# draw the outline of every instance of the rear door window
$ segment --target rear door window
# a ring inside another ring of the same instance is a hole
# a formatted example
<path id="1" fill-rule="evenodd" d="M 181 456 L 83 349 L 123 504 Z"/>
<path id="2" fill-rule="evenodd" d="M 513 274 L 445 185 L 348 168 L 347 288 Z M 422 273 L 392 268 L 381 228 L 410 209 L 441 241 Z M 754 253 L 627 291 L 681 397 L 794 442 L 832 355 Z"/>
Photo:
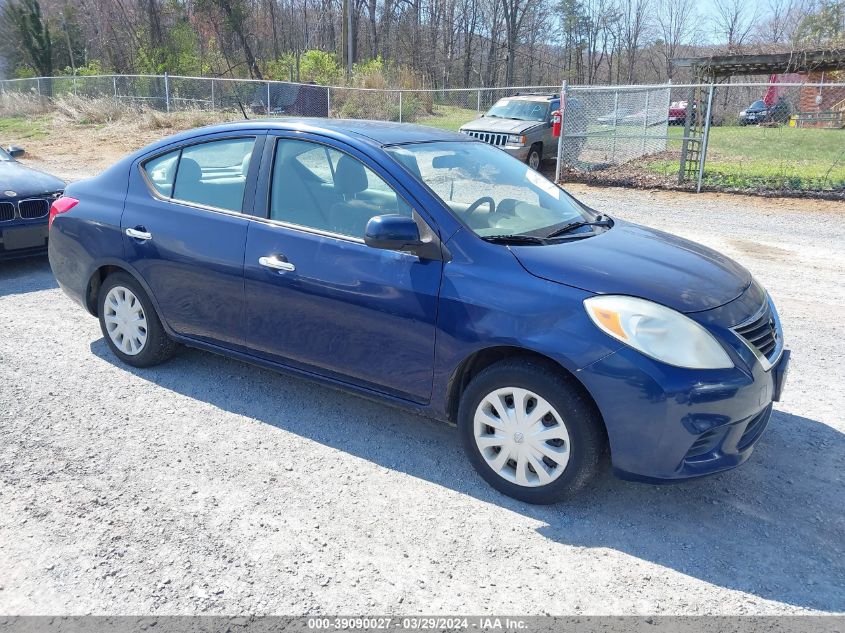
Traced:
<path id="1" fill-rule="evenodd" d="M 172 196 L 174 199 L 216 208 L 241 212 L 247 176 L 255 140 L 254 137 L 213 141 L 183 148 L 179 162 Z"/>
<path id="2" fill-rule="evenodd" d="M 241 212 L 246 182 L 255 141 L 254 137 L 212 141 L 178 149 L 156 157 L 145 162 L 142 167 L 153 190 L 163 197 L 214 208 Z"/>

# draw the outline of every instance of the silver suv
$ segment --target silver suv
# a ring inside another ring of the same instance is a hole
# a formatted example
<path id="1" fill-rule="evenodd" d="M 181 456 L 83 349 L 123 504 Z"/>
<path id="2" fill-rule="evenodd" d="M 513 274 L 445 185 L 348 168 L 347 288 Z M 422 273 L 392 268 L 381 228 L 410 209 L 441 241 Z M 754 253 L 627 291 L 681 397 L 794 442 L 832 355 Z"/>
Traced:
<path id="1" fill-rule="evenodd" d="M 557 147 L 557 139 L 552 136 L 552 113 L 560 107 L 560 95 L 536 94 L 525 94 L 500 99 L 481 117 L 462 126 L 460 131 L 473 137 L 496 146 L 524 161 L 534 169 L 538 169 L 542 160 L 556 155 Z"/>

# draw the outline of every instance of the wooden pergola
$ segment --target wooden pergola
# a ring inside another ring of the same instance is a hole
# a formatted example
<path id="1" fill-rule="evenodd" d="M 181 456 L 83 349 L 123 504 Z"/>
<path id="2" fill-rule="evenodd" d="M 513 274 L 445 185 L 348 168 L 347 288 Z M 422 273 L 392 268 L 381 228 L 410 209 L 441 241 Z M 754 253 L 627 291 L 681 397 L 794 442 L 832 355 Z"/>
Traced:
<path id="1" fill-rule="evenodd" d="M 751 55 L 717 55 L 700 57 L 678 58 L 672 60 L 672 64 L 679 68 L 691 68 L 695 82 L 716 82 L 734 76 L 764 75 L 794 73 L 807 73 L 833 71 L 845 69 L 845 49 L 838 48 L 822 50 L 799 50 L 786 53 Z"/>

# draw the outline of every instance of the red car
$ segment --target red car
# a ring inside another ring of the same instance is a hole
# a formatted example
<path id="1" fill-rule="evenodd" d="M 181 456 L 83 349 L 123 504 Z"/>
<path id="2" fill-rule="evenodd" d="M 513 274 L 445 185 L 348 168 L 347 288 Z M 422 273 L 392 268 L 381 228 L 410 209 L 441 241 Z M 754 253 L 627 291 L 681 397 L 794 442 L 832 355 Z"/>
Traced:
<path id="1" fill-rule="evenodd" d="M 688 102 L 686 101 L 676 101 L 670 103 L 669 110 L 668 121 L 669 125 L 683 125 L 686 121 Z"/>

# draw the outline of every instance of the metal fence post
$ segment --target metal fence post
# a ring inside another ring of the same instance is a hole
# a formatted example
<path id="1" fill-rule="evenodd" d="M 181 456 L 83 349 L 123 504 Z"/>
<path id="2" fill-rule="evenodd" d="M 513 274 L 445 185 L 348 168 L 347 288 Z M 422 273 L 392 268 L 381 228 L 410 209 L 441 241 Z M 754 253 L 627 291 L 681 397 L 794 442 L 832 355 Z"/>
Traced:
<path id="1" fill-rule="evenodd" d="M 558 139 L 558 144 L 556 162 L 555 182 L 560 182 L 562 179 L 562 169 L 563 147 L 565 130 L 564 125 L 564 117 L 566 109 L 567 92 L 568 88 L 567 81 L 563 80 L 561 88 L 560 115 L 561 119 L 560 132 Z"/>
<path id="2" fill-rule="evenodd" d="M 705 124 L 699 152 L 699 166 L 696 190 L 698 194 L 701 189 L 703 174 L 708 146 L 709 134 L 712 115 L 712 105 L 714 93 L 714 85 L 711 83 L 708 95 L 706 114 Z"/>
<path id="3" fill-rule="evenodd" d="M 39 76 L 37 79 L 37 89 L 39 97 L 42 96 L 41 83 L 41 79 Z"/>
<path id="4" fill-rule="evenodd" d="M 402 123 L 403 119 L 403 112 L 402 114 L 403 102 L 402 92 L 400 89 L 399 94 L 399 111 L 398 118 L 400 123 Z"/>
<path id="5" fill-rule="evenodd" d="M 266 88 L 267 96 L 267 105 L 266 112 L 267 116 L 270 116 L 271 112 L 271 105 L 270 101 L 271 97 L 270 83 L 268 81 L 267 84 Z"/>
<path id="6" fill-rule="evenodd" d="M 481 110 L 481 90 L 479 89 L 477 93 L 477 114 L 480 114 Z"/>
<path id="7" fill-rule="evenodd" d="M 327 86 L 326 89 L 327 109 L 326 114 L 327 118 L 331 118 L 331 87 Z"/>
<path id="8" fill-rule="evenodd" d="M 210 80 L 210 86 L 211 106 L 211 110 L 215 112 L 215 83 L 213 78 L 211 79 Z"/>
<path id="9" fill-rule="evenodd" d="M 169 114 L 170 110 L 170 99 L 169 80 L 169 76 L 166 71 L 164 74 L 165 96 L 166 106 L 166 110 Z"/>
<path id="10" fill-rule="evenodd" d="M 116 76 L 113 76 L 113 92 L 115 100 L 117 100 L 118 95 L 117 86 Z"/>
<path id="11" fill-rule="evenodd" d="M 687 105 L 685 109 L 685 118 L 679 169 L 678 178 L 678 185 L 683 184 L 686 178 L 686 166 L 690 140 L 689 136 L 692 122 L 692 116 L 694 112 L 693 105 L 695 101 L 695 88 L 691 87 L 688 90 L 687 101 Z"/>
<path id="12" fill-rule="evenodd" d="M 617 132 L 618 107 L 619 93 L 618 89 L 614 91 L 614 99 L 613 122 L 613 140 L 611 153 L 612 159 L 614 162 L 616 158 Z"/>
<path id="13" fill-rule="evenodd" d="M 644 155 L 646 146 L 646 137 L 648 132 L 649 118 L 649 99 L 650 91 L 646 89 L 645 115 L 644 119 L 643 132 L 642 144 L 641 149 L 641 154 Z"/>

